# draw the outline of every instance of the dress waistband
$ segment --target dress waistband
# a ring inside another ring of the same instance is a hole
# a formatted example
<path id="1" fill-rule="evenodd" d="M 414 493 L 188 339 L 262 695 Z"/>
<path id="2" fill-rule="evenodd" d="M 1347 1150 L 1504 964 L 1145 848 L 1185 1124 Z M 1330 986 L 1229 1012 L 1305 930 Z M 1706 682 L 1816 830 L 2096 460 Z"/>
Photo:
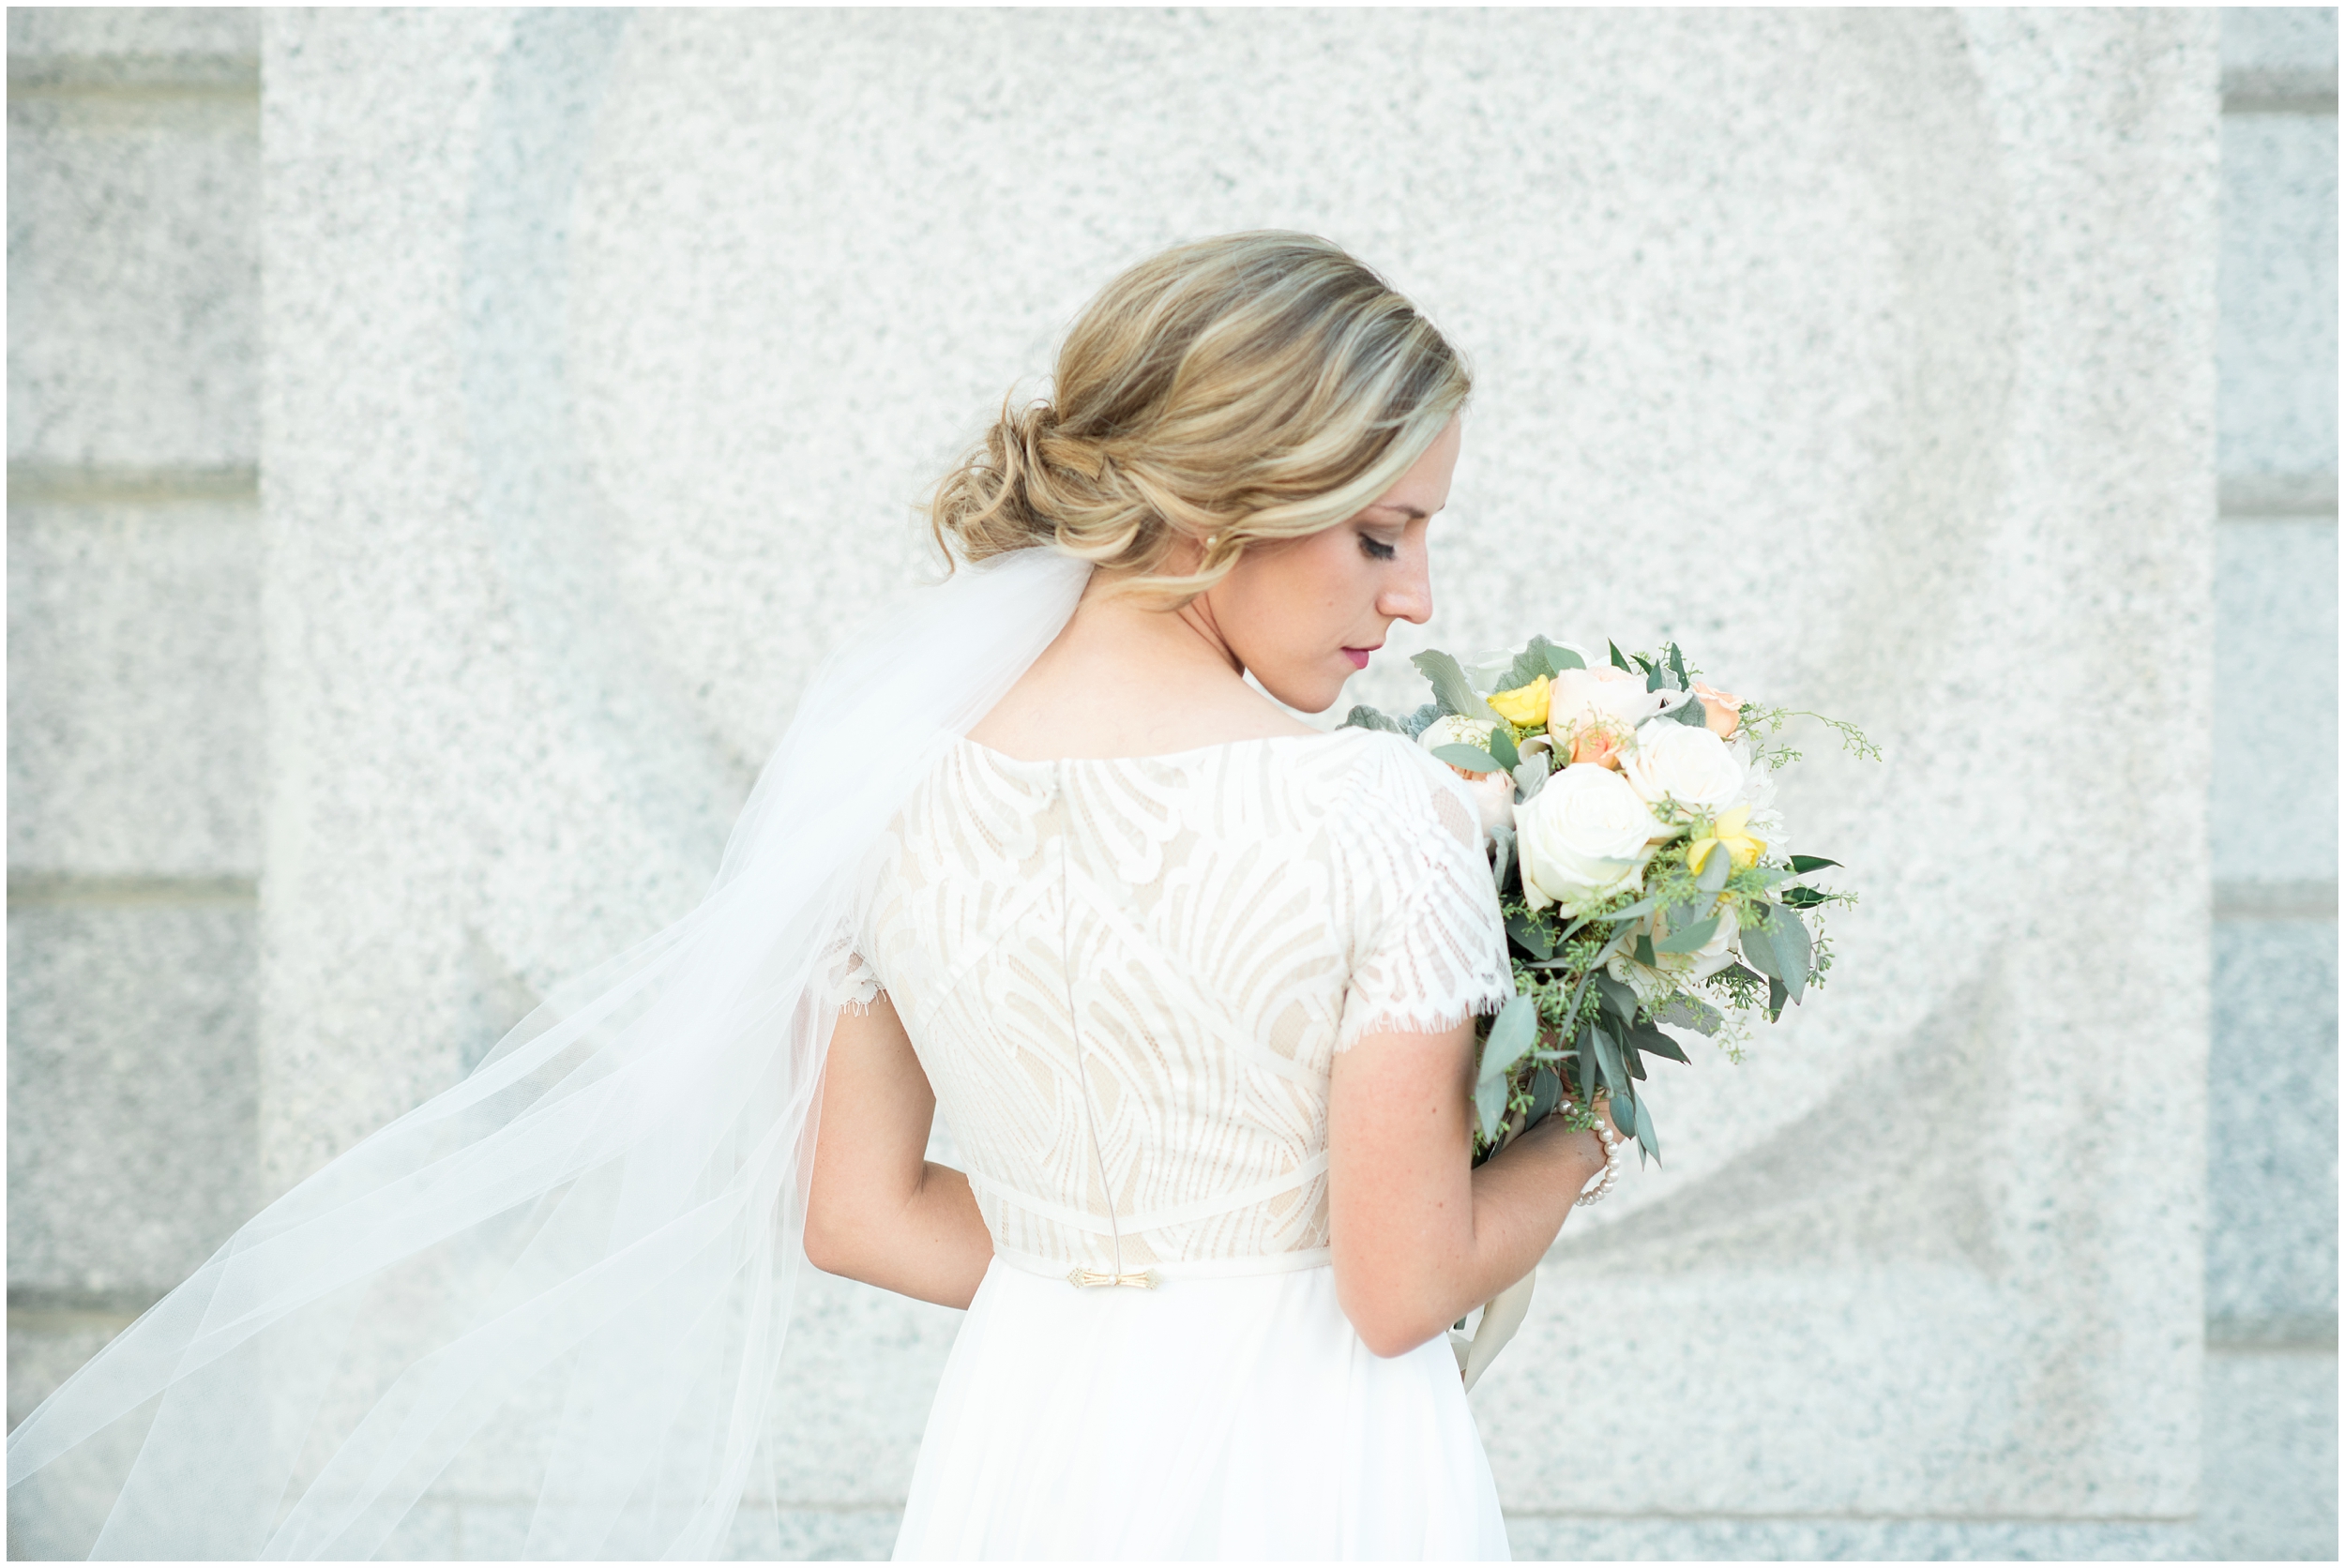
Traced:
<path id="1" fill-rule="evenodd" d="M 1330 1248 L 1322 1247 L 1262 1256 L 1157 1262 L 1123 1277 L 1123 1283 L 1151 1285 L 1189 1280 L 1267 1275 L 1331 1266 L 1332 1256 Z M 1077 1283 L 1071 1276 L 1088 1273 L 1080 1266 L 997 1246 L 993 1256 L 1004 1263 L 1029 1274 L 1061 1282 Z M 1093 1275 L 1082 1283 L 1115 1284 L 1117 1275 Z"/>

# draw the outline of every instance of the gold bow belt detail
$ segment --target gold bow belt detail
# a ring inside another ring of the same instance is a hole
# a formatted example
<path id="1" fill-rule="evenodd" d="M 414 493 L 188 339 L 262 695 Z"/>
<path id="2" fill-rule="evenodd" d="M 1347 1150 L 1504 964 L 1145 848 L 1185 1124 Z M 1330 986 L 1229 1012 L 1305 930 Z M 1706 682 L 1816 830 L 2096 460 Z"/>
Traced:
<path id="1" fill-rule="evenodd" d="M 1078 1268 L 1069 1272 L 1067 1277 L 1070 1285 L 1078 1289 L 1108 1287 L 1130 1287 L 1146 1289 L 1157 1288 L 1158 1276 L 1153 1270 L 1119 1274 Z"/>

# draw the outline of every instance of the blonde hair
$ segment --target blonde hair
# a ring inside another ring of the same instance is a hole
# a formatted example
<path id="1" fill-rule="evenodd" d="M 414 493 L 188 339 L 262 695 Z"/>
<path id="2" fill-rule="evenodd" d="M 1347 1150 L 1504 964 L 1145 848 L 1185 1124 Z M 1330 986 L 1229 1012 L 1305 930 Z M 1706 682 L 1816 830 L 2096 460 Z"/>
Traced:
<path id="1" fill-rule="evenodd" d="M 930 529 L 948 558 L 971 561 L 1049 543 L 1112 570 L 1138 574 L 1131 585 L 1177 605 L 1219 581 L 1251 542 L 1304 536 L 1346 520 L 1382 495 L 1416 461 L 1466 400 L 1472 384 L 1460 354 L 1410 302 L 1336 244 L 1306 234 L 1253 231 L 1180 245 L 1130 268 L 1099 292 L 1073 324 L 1059 352 L 1050 399 L 1010 408 L 940 484 L 930 505 Z M 1163 576 L 1167 561 L 1184 541 L 1203 547 L 1194 573 Z"/>

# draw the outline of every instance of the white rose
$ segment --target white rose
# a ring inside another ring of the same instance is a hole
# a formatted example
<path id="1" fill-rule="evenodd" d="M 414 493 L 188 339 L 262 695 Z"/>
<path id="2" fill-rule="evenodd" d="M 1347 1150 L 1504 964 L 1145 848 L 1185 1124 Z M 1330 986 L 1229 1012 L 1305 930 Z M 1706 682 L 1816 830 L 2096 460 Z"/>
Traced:
<path id="1" fill-rule="evenodd" d="M 1554 677 L 1550 691 L 1548 732 L 1566 745 L 1582 727 L 1610 720 L 1626 733 L 1672 704 L 1679 693 L 1645 690 L 1645 677 L 1608 665 L 1587 669 L 1566 671 Z"/>
<path id="2" fill-rule="evenodd" d="M 1488 750 L 1496 725 L 1490 720 L 1470 718 L 1457 715 L 1443 715 L 1430 723 L 1419 737 L 1419 745 L 1429 752 L 1444 746 L 1461 744 Z"/>
<path id="3" fill-rule="evenodd" d="M 1554 774 L 1538 793 L 1516 808 L 1520 865 L 1527 903 L 1538 910 L 1566 899 L 1606 895 L 1638 884 L 1654 839 L 1669 835 L 1621 775 L 1594 763 L 1568 764 Z"/>
<path id="4" fill-rule="evenodd" d="M 1698 812 L 1714 813 L 1736 802 L 1746 786 L 1748 770 L 1727 743 L 1708 729 L 1691 727 L 1670 717 L 1649 721 L 1639 730 L 1635 747 L 1621 757 L 1622 774 L 1646 802 L 1657 805 L 1665 799 Z"/>
<path id="5" fill-rule="evenodd" d="M 1476 775 L 1465 781 L 1468 792 L 1474 796 L 1482 829 L 1487 838 L 1496 828 L 1512 825 L 1515 814 L 1515 786 L 1511 776 L 1503 772 Z"/>

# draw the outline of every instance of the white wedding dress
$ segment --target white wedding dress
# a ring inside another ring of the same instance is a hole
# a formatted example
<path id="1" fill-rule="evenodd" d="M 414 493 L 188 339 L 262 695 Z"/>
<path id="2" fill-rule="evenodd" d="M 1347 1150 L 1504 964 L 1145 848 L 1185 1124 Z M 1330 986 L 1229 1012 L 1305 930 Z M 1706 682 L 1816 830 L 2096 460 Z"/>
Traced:
<path id="1" fill-rule="evenodd" d="M 955 741 L 875 847 L 835 994 L 847 1005 L 887 990 L 929 1075 L 997 1249 L 954 1347 L 930 1415 L 897 1547 L 898 1558 L 1505 1558 L 1507 1547 L 1493 1483 L 1449 1347 L 1438 1339 L 1391 1360 L 1369 1352 L 1338 1305 L 1328 1251 L 1327 1104 L 1332 1056 L 1369 1031 L 1439 1031 L 1511 995 L 1502 927 L 1471 800 L 1452 775 L 1399 736 L 1348 731 L 1243 741 L 1154 758 L 1027 762 Z"/>

